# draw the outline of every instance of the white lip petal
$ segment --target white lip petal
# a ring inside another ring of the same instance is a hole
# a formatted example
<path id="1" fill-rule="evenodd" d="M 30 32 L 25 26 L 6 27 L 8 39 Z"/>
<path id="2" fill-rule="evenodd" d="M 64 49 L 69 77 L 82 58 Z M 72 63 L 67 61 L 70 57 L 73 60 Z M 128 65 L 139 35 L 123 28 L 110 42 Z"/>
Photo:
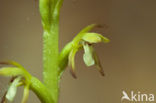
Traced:
<path id="1" fill-rule="evenodd" d="M 95 64 L 95 63 L 92 53 L 92 47 L 90 46 L 86 43 L 87 44 L 83 44 L 84 52 L 85 52 L 83 56 L 83 59 L 85 63 L 87 66 L 91 66 Z"/>
<path id="2" fill-rule="evenodd" d="M 13 101 L 14 98 L 16 94 L 17 90 L 17 86 L 21 79 L 21 77 L 17 77 L 11 84 L 6 95 L 6 97 L 9 101 Z"/>

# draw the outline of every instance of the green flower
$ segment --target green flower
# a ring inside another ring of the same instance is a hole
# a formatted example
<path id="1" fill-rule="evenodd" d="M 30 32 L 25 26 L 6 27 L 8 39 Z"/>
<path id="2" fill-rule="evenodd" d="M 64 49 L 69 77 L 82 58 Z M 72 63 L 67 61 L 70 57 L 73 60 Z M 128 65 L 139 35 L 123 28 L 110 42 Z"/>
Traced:
<path id="1" fill-rule="evenodd" d="M 109 39 L 105 37 L 104 37 L 100 34 L 91 32 L 87 32 L 90 30 L 94 27 L 95 27 L 94 23 L 93 25 L 90 25 L 82 30 L 73 40 L 70 44 L 72 46 L 68 46 L 70 45 L 68 43 L 67 51 L 69 52 L 68 59 L 68 64 L 70 68 L 71 73 L 74 78 L 76 78 L 75 69 L 75 56 L 78 50 L 83 49 L 84 49 L 83 59 L 85 64 L 87 65 L 85 66 L 90 66 L 95 65 L 103 77 L 104 75 L 103 69 L 93 47 L 93 44 L 102 42 L 107 43 L 109 42 Z M 68 48 L 70 47 L 70 49 Z"/>
<path id="2" fill-rule="evenodd" d="M 29 95 L 29 86 L 30 88 L 31 75 L 19 64 L 13 61 L 9 61 L 11 62 L 1 62 L 0 64 L 11 65 L 11 68 L 10 66 L 8 67 L 2 67 L 0 70 L 0 75 L 9 77 L 13 77 L 13 79 L 12 79 L 7 92 L 5 96 L 5 97 L 8 101 L 12 102 L 15 96 L 17 91 L 17 87 L 23 85 L 24 85 L 24 89 L 23 98 L 21 103 L 26 103 L 27 99 Z"/>

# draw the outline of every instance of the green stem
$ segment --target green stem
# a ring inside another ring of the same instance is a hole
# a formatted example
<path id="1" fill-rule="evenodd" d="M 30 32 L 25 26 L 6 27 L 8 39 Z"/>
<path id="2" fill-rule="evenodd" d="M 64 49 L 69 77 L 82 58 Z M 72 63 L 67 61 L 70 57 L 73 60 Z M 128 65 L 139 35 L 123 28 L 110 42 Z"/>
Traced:
<path id="1" fill-rule="evenodd" d="M 46 32 L 46 31 L 44 32 L 43 39 L 44 42 L 43 55 L 44 69 L 43 74 L 45 86 L 48 88 L 51 93 L 52 96 L 55 102 L 56 103 L 58 102 L 58 93 L 59 91 L 58 80 L 59 82 L 58 77 L 58 53 L 59 55 L 58 48 L 58 24 L 51 26 L 51 31 Z"/>
<path id="2" fill-rule="evenodd" d="M 40 12 L 42 20 L 43 30 L 44 30 L 43 37 L 43 67 L 44 65 L 43 75 L 44 83 L 47 88 L 50 92 L 52 97 L 53 97 L 54 103 L 58 103 L 59 89 L 59 77 L 58 73 L 59 69 L 59 49 L 58 45 L 59 27 L 59 17 L 60 9 L 62 5 L 63 0 L 40 0 L 39 7 L 40 5 Z"/>
<path id="3" fill-rule="evenodd" d="M 49 91 L 37 78 L 33 77 L 31 79 L 31 83 L 30 88 L 38 97 L 42 103 L 55 103 Z"/>

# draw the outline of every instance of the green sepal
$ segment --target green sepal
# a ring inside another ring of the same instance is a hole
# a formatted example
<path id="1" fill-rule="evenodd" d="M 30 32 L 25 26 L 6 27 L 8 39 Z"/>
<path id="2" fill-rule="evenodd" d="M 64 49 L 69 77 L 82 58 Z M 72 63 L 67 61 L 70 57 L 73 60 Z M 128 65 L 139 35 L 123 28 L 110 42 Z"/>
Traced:
<path id="1" fill-rule="evenodd" d="M 94 50 L 93 49 L 93 54 L 95 62 L 95 65 L 97 69 L 100 73 L 103 77 L 105 75 L 104 72 L 103 68 L 98 57 L 98 56 Z"/>
<path id="2" fill-rule="evenodd" d="M 69 54 L 69 63 L 70 71 L 73 77 L 76 78 L 77 78 L 75 72 L 75 55 L 78 50 L 78 48 L 73 48 Z"/>
<path id="3" fill-rule="evenodd" d="M 78 45 L 78 44 L 82 39 L 82 38 L 84 35 L 86 33 L 93 29 L 96 25 L 97 24 L 92 24 L 90 25 L 89 25 L 80 31 L 77 35 L 73 40 L 74 41 L 72 41 L 74 45 Z"/>
<path id="4" fill-rule="evenodd" d="M 14 61 L 10 61 L 6 62 L 0 62 L 0 64 L 6 65 L 10 65 L 14 67 L 2 67 L 0 70 L 0 75 L 7 76 L 16 76 L 20 75 L 24 77 L 26 80 L 27 81 L 29 81 L 31 79 L 31 75 L 30 74 L 23 66 L 18 63 Z"/>
<path id="5" fill-rule="evenodd" d="M 24 87 L 24 91 L 22 101 L 21 103 L 26 103 L 29 96 L 29 90 L 30 84 L 26 84 Z"/>
<path id="6" fill-rule="evenodd" d="M 101 42 L 108 43 L 109 41 L 109 39 L 105 37 L 104 38 L 101 34 L 95 33 L 85 33 L 82 38 L 82 40 L 83 40 L 91 44 L 93 43 L 97 43 Z"/>
<path id="7" fill-rule="evenodd" d="M 18 75 L 23 76 L 25 77 L 26 76 L 25 72 L 21 69 L 17 67 L 2 67 L 0 70 L 0 75 L 5 76 L 20 76 Z"/>

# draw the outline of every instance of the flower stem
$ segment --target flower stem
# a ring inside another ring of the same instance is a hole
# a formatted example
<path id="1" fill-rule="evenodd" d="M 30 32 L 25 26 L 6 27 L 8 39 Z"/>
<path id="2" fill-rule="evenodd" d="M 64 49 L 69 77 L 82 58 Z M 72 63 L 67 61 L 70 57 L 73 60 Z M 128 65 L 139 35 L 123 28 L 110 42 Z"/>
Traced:
<path id="1" fill-rule="evenodd" d="M 60 76 L 58 75 L 59 67 L 59 49 L 58 45 L 59 31 L 59 19 L 60 9 L 62 5 L 63 1 L 64 0 L 40 0 L 39 2 L 40 12 L 42 20 L 43 30 L 43 64 L 44 68 L 43 73 L 43 77 L 44 83 L 46 87 L 50 92 L 51 96 L 53 97 L 54 103 L 58 103 L 59 89 L 59 82 Z"/>
<path id="2" fill-rule="evenodd" d="M 42 103 L 55 103 L 49 91 L 37 78 L 33 77 L 31 79 L 31 83 L 30 88 L 38 97 Z"/>
<path id="3" fill-rule="evenodd" d="M 52 26 L 50 31 L 48 32 L 45 31 L 43 35 L 44 46 L 43 49 L 43 57 L 44 69 L 43 74 L 45 86 L 47 87 L 51 94 L 55 102 L 53 103 L 57 103 L 58 101 L 58 94 L 59 90 L 58 81 L 59 81 L 58 78 L 58 54 L 59 56 L 58 47 L 58 24 L 54 24 L 56 25 Z"/>

